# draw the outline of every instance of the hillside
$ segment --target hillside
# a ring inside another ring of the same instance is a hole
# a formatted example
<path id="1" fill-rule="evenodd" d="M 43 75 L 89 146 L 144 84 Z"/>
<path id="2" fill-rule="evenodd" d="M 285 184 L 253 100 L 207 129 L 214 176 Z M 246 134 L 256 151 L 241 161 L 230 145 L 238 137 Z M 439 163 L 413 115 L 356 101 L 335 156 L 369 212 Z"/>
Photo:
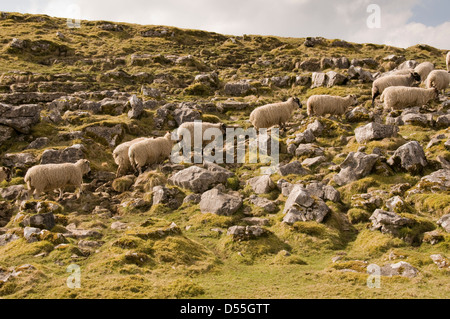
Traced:
<path id="1" fill-rule="evenodd" d="M 439 99 L 404 111 L 386 111 L 379 99 L 371 106 L 371 82 L 389 71 L 411 67 L 425 61 L 433 62 L 436 69 L 446 69 L 444 51 L 423 44 L 404 49 L 381 45 L 349 43 L 338 39 L 308 38 L 288 38 L 248 35 L 233 37 L 204 31 L 103 21 L 81 21 L 81 28 L 68 28 L 66 19 L 46 16 L 3 12 L 0 17 L 0 165 L 12 171 L 11 181 L 0 181 L 0 298 L 449 298 L 450 198 L 449 93 L 439 95 Z M 129 172 L 118 178 L 112 152 L 120 143 L 144 136 L 162 136 L 187 121 L 200 120 L 249 129 L 251 110 L 262 105 L 281 101 L 296 95 L 304 107 L 295 111 L 279 138 L 281 167 L 269 177 L 259 176 L 261 163 L 207 165 L 165 162 L 151 166 L 140 177 Z M 59 201 L 57 193 L 48 192 L 37 200 L 27 199 L 24 177 L 29 168 L 38 164 L 73 162 L 87 158 L 92 171 L 84 176 L 81 196 L 78 200 L 69 187 Z M 315 94 L 355 95 L 358 103 L 343 116 L 307 116 L 306 99 Z M 377 289 L 367 287 L 367 268 L 371 263 L 381 266 L 381 287 Z M 71 263 L 81 267 L 81 289 L 69 289 L 66 284 Z"/>

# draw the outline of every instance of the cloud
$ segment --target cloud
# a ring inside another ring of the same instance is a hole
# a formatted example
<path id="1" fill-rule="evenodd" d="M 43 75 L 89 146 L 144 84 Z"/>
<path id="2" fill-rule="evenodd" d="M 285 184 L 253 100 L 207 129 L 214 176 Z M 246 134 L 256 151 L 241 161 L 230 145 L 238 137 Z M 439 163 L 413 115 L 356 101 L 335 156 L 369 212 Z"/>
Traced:
<path id="1" fill-rule="evenodd" d="M 51 0 L 47 1 L 25 0 L 15 0 L 14 5 L 22 12 L 26 11 L 32 13 L 46 13 L 53 16 L 69 17 L 71 13 L 67 11 L 71 4 L 79 6 L 82 18 L 92 20 L 109 20 L 144 24 L 169 25 L 184 28 L 199 29 L 232 35 L 253 34 L 286 36 L 291 37 L 320 36 L 328 38 L 338 38 L 354 42 L 386 44 L 403 47 L 407 47 L 420 43 L 427 44 L 444 49 L 450 49 L 450 38 L 448 34 L 450 20 L 435 26 L 427 25 L 413 21 L 417 6 L 430 5 L 426 0 L 404 0 L 400 1 L 380 0 L 351 0 L 345 1 L 323 0 L 199 0 L 131 0 L 127 1 L 119 0 Z M 375 2 L 381 9 L 381 29 L 370 29 L 366 22 L 370 14 L 366 10 L 368 5 Z M 420 21 L 433 21 L 432 16 L 426 19 L 422 16 Z"/>

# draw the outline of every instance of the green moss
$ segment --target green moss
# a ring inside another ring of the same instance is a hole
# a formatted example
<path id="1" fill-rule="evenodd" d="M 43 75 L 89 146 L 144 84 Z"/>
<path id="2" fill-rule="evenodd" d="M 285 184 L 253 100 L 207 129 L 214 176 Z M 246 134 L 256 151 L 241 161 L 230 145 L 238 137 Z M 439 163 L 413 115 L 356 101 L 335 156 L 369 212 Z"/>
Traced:
<path id="1" fill-rule="evenodd" d="M 260 237 L 254 240 L 238 241 L 234 241 L 231 236 L 223 236 L 219 241 L 217 247 L 220 251 L 225 253 L 229 256 L 231 255 L 234 260 L 248 264 L 254 263 L 257 258 L 260 258 L 266 255 L 277 254 L 281 250 L 286 250 L 290 247 L 284 243 L 275 235 L 270 233 L 268 236 Z"/>
<path id="2" fill-rule="evenodd" d="M 235 176 L 227 179 L 226 183 L 226 187 L 231 189 L 235 191 L 237 191 L 240 187 L 240 179 L 236 176 Z"/>
<path id="3" fill-rule="evenodd" d="M 307 262 L 299 256 L 297 255 L 291 255 L 285 251 L 281 251 L 277 254 L 276 254 L 270 263 L 272 264 L 283 265 L 307 265 Z"/>
<path id="4" fill-rule="evenodd" d="M 187 279 L 177 279 L 164 288 L 164 294 L 166 298 L 188 298 L 197 297 L 205 293 L 205 289 L 191 280 Z"/>
<path id="5" fill-rule="evenodd" d="M 215 115 L 209 114 L 202 114 L 202 120 L 203 122 L 216 123 L 220 123 L 221 121 L 219 117 Z"/>
<path id="6" fill-rule="evenodd" d="M 114 180 L 112 184 L 112 188 L 117 192 L 124 192 L 129 190 L 133 184 L 135 179 L 129 176 L 123 176 L 125 177 L 121 177 Z"/>
<path id="7" fill-rule="evenodd" d="M 167 179 L 165 175 L 159 172 L 155 171 L 148 171 L 150 172 L 145 172 L 141 175 L 138 178 L 135 183 L 135 188 L 136 190 L 140 190 L 145 192 L 149 192 L 153 190 L 153 187 L 166 184 Z"/>
<path id="8" fill-rule="evenodd" d="M 339 270 L 348 269 L 355 270 L 353 271 L 361 272 L 365 273 L 368 264 L 362 261 L 357 260 L 354 260 L 350 261 L 339 261 L 335 263 L 332 264 L 331 268 Z"/>
<path id="9" fill-rule="evenodd" d="M 207 96 L 211 95 L 211 88 L 207 85 L 200 83 L 194 83 L 189 86 L 184 90 L 185 94 L 189 95 L 200 96 Z"/>
<path id="10" fill-rule="evenodd" d="M 197 242 L 194 241 L 183 236 L 170 236 L 156 242 L 153 246 L 154 251 L 153 255 L 156 261 L 160 263 L 167 263 L 174 265 L 192 266 L 200 271 L 204 271 L 210 269 L 216 261 L 214 255 L 205 247 Z"/>
<path id="11" fill-rule="evenodd" d="M 404 213 L 400 216 L 414 220 L 414 224 L 410 226 L 401 228 L 399 231 L 399 237 L 404 239 L 413 244 L 418 245 L 421 243 L 423 237 L 423 233 L 434 230 L 436 227 L 434 223 L 422 217 L 417 216 L 412 214 Z"/>
<path id="12" fill-rule="evenodd" d="M 372 231 L 365 229 L 358 234 L 356 239 L 352 245 L 351 251 L 352 255 L 359 256 L 364 258 L 371 257 L 375 257 L 379 256 L 390 249 L 396 247 L 401 247 L 405 245 L 405 244 L 401 239 L 392 237 L 392 236 L 384 234 L 378 231 Z"/>
<path id="13" fill-rule="evenodd" d="M 410 195 L 408 198 L 411 203 L 413 203 L 415 209 L 420 212 L 433 215 L 432 216 L 439 217 L 450 213 L 450 195 L 445 193 L 427 193 L 423 194 L 418 194 Z"/>
<path id="14" fill-rule="evenodd" d="M 368 222 L 371 215 L 370 213 L 362 209 L 356 208 L 350 208 L 347 214 L 350 222 L 353 224 L 362 223 Z"/>
<path id="15" fill-rule="evenodd" d="M 24 184 L 24 178 L 22 177 L 13 177 L 10 182 L 4 181 L 0 182 L 0 187 L 3 188 L 15 185 L 19 185 Z"/>

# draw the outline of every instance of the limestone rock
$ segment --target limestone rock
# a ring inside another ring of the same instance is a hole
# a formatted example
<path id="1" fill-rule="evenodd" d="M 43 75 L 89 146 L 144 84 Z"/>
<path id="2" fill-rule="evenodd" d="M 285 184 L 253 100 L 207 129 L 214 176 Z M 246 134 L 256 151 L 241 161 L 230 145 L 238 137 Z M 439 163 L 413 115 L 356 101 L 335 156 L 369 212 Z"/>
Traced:
<path id="1" fill-rule="evenodd" d="M 255 193 L 260 194 L 269 193 L 275 186 L 271 179 L 269 175 L 263 175 L 261 176 L 257 176 L 250 179 L 247 182 L 252 188 Z"/>
<path id="2" fill-rule="evenodd" d="M 60 163 L 74 163 L 80 159 L 84 159 L 85 157 L 84 152 L 86 149 L 84 145 L 80 144 L 76 144 L 72 146 L 61 150 L 49 149 L 44 151 L 41 157 L 41 164 Z"/>
<path id="3" fill-rule="evenodd" d="M 450 233 L 450 214 L 448 214 L 443 216 L 438 220 L 437 224 L 441 226 L 446 232 Z"/>
<path id="4" fill-rule="evenodd" d="M 406 226 L 414 224 L 412 219 L 406 218 L 400 216 L 395 213 L 385 211 L 377 208 L 369 219 L 372 221 L 372 230 L 379 230 L 383 233 L 387 233 L 395 236 L 399 236 L 399 229 Z"/>
<path id="5" fill-rule="evenodd" d="M 409 278 L 413 278 L 417 276 L 419 272 L 417 269 L 410 264 L 406 262 L 402 261 L 399 262 L 394 264 L 388 264 L 381 267 L 381 275 L 384 276 L 390 277 L 395 276 L 400 276 Z"/>
<path id="6" fill-rule="evenodd" d="M 231 195 L 223 193 L 217 189 L 212 189 L 207 191 L 202 194 L 200 204 L 200 208 L 202 213 L 213 213 L 213 214 L 229 216 L 235 213 L 242 205 L 242 198 L 238 196 Z"/>
<path id="7" fill-rule="evenodd" d="M 341 170 L 338 174 L 334 176 L 334 180 L 337 184 L 341 186 L 353 181 L 360 179 L 368 175 L 371 171 L 379 156 L 375 154 L 368 155 L 364 153 L 360 152 L 350 152 L 344 161 L 340 165 Z"/>
<path id="8" fill-rule="evenodd" d="M 398 131 L 398 127 L 390 125 L 386 125 L 374 122 L 373 122 L 363 126 L 355 129 L 355 137 L 358 143 L 365 143 L 369 141 L 382 139 L 396 136 Z"/>
<path id="9" fill-rule="evenodd" d="M 28 104 L 17 106 L 12 106 L 4 103 L 0 103 L 0 124 L 8 126 L 22 133 L 26 134 L 30 133 L 32 126 L 40 122 L 40 109 L 39 105 L 35 104 Z"/>
<path id="10" fill-rule="evenodd" d="M 420 144 L 416 141 L 411 141 L 399 147 L 388 161 L 388 164 L 395 167 L 400 167 L 404 169 L 413 174 L 417 174 L 421 172 L 426 165 L 428 164 L 426 159 L 425 154 Z"/>
<path id="11" fill-rule="evenodd" d="M 305 175 L 309 173 L 308 170 L 305 169 L 299 161 L 295 161 L 284 165 L 280 165 L 278 169 L 280 175 L 285 176 L 290 174 Z"/>

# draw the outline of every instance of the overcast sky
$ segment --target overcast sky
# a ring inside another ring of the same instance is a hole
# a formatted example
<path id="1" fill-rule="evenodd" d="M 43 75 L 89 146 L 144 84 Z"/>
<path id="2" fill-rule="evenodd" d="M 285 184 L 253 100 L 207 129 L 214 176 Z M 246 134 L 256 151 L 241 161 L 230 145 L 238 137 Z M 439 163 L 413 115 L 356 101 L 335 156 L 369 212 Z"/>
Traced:
<path id="1" fill-rule="evenodd" d="M 52 16 L 78 18 L 92 20 L 104 20 L 128 22 L 142 24 L 164 25 L 205 30 L 231 35 L 253 34 L 286 36 L 291 37 L 321 36 L 332 39 L 337 38 L 360 43 L 375 43 L 406 47 L 418 44 L 427 44 L 443 49 L 450 49 L 450 0 L 444 0 L 126 0 L 0 0 L 0 10 L 27 13 L 44 13 Z M 370 17 L 375 11 L 367 12 L 369 4 L 377 4 L 380 9 L 380 28 L 369 28 L 366 20 L 377 22 Z"/>

